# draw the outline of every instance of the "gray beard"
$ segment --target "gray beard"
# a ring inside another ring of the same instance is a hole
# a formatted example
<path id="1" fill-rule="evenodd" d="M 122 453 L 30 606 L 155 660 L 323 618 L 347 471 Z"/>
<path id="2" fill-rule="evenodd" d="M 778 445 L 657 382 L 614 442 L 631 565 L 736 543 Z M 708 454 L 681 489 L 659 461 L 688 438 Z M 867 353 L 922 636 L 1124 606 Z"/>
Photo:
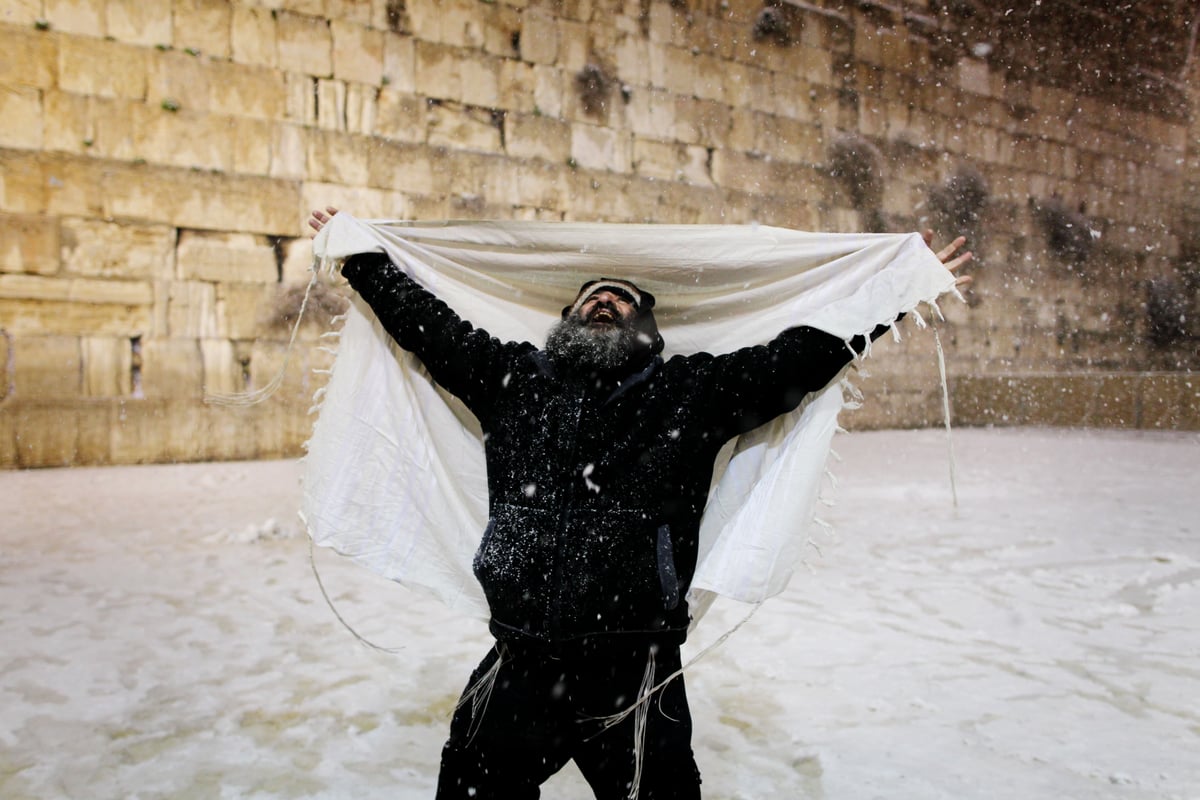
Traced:
<path id="1" fill-rule="evenodd" d="M 610 371 L 626 366 L 640 348 L 636 331 L 629 325 L 617 325 L 604 330 L 590 329 L 576 312 L 554 325 L 548 334 L 545 351 L 554 362 L 576 372 Z"/>

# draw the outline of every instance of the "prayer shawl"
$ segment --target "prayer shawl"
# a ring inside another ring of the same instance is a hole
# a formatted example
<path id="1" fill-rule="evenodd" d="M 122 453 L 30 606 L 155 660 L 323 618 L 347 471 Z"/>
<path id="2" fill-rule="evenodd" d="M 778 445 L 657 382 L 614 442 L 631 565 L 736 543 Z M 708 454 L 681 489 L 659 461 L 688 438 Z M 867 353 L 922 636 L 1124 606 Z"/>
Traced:
<path id="1" fill-rule="evenodd" d="M 356 253 L 381 252 L 467 320 L 500 339 L 540 343 L 585 280 L 601 277 L 627 279 L 657 295 L 656 317 L 667 346 L 663 356 L 702 351 L 718 354 L 766 342 L 788 327 L 807 324 L 848 340 L 954 289 L 954 279 L 917 234 L 817 234 L 763 226 L 500 222 L 413 223 L 359 220 L 342 211 L 313 240 L 316 260 L 330 270 Z M 355 294 L 340 333 L 340 342 L 327 386 L 317 393 L 320 413 L 307 446 L 301 513 L 312 539 L 401 584 L 431 591 L 450 607 L 487 619 L 488 608 L 470 567 L 489 514 L 481 427 L 460 402 L 435 385 L 417 359 L 396 346 L 364 301 Z M 840 378 L 795 410 L 729 443 L 719 458 L 701 528 L 698 563 L 688 599 L 697 618 L 716 594 L 754 604 L 783 591 L 804 549 L 844 393 Z"/>

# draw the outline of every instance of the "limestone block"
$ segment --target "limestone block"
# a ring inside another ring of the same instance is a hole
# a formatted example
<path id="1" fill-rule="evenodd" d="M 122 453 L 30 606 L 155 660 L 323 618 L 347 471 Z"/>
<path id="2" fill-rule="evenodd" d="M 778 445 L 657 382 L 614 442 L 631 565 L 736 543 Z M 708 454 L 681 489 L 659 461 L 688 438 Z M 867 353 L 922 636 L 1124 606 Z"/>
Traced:
<path id="1" fill-rule="evenodd" d="M 349 133 L 370 135 L 374 133 L 378 115 L 377 88 L 366 84 L 353 83 L 346 86 L 346 125 Z"/>
<path id="2" fill-rule="evenodd" d="M 72 406 L 53 402 L 20 402 L 12 412 L 12 423 L 16 466 L 23 468 L 61 467 L 73 464 L 76 458 L 79 422 L 78 413 Z"/>
<path id="3" fill-rule="evenodd" d="M 439 105 L 429 109 L 429 144 L 433 146 L 443 146 L 457 149 L 476 150 L 495 152 L 500 150 L 500 129 L 495 123 L 490 113 L 485 110 L 446 105 Z"/>
<path id="4" fill-rule="evenodd" d="M 203 388 L 206 393 L 215 394 L 229 394 L 246 391 L 247 386 L 246 376 L 243 371 L 243 366 L 235 350 L 234 343 L 226 339 L 201 339 L 199 343 L 203 369 Z"/>
<path id="5" fill-rule="evenodd" d="M 803 78 L 783 73 L 772 73 L 773 90 L 777 99 L 776 108 L 779 115 L 788 118 L 808 122 L 814 119 L 812 104 L 813 95 L 811 86 L 808 81 Z"/>
<path id="6" fill-rule="evenodd" d="M 524 159 L 530 158 L 541 159 L 559 165 L 565 164 L 571 153 L 571 127 L 567 123 L 539 115 L 508 114 L 505 119 L 505 147 L 508 154 L 514 157 Z"/>
<path id="7" fill-rule="evenodd" d="M 104 9 L 106 0 L 44 0 L 44 17 L 54 31 L 91 37 L 100 36 L 106 34 Z"/>
<path id="8" fill-rule="evenodd" d="M 147 51 L 154 53 L 147 64 L 147 84 L 145 96 L 148 104 L 161 110 L 166 110 L 164 106 L 170 106 L 196 113 L 209 110 L 213 83 L 216 79 L 209 59 L 189 54 L 183 51 L 171 51 L 167 52 Z"/>
<path id="9" fill-rule="evenodd" d="M 171 0 L 174 29 L 174 45 L 178 48 L 189 48 L 210 56 L 224 59 L 230 57 L 231 43 L 232 4 L 224 0 Z"/>
<path id="10" fill-rule="evenodd" d="M 500 59 L 489 58 L 466 60 L 460 63 L 461 86 L 462 90 L 461 99 L 465 104 L 491 108 L 499 107 L 500 95 L 499 85 L 500 69 Z"/>
<path id="11" fill-rule="evenodd" d="M 379 142 L 368 149 L 369 162 L 368 166 L 369 186 L 418 194 L 431 194 L 445 186 L 444 178 L 435 168 L 435 159 L 430 149 L 425 147 L 388 142 Z"/>
<path id="12" fill-rule="evenodd" d="M 169 284 L 168 307 L 168 334 L 173 338 L 195 339 L 205 337 L 216 337 L 218 333 L 216 298 L 216 286 L 211 283 L 196 281 L 175 281 Z"/>
<path id="13" fill-rule="evenodd" d="M 325 6 L 326 0 L 271 0 L 270 5 L 277 6 L 283 10 L 311 16 L 320 16 L 325 14 Z"/>
<path id="14" fill-rule="evenodd" d="M 224 128 L 221 133 L 232 140 L 232 168 L 235 173 L 246 175 L 271 175 L 277 153 L 273 149 L 278 126 L 265 120 L 232 117 L 218 121 L 218 129 Z"/>
<path id="15" fill-rule="evenodd" d="M 377 0 L 325 0 L 323 12 L 329 19 L 341 19 L 361 25 L 379 27 L 386 27 L 386 19 L 376 20 L 378 8 L 385 5 Z"/>
<path id="16" fill-rule="evenodd" d="M 616 172 L 630 172 L 632 165 L 632 138 L 629 134 L 608 128 L 584 124 L 573 124 L 571 128 L 571 156 L 578 165 L 586 169 L 605 170 Z"/>
<path id="17" fill-rule="evenodd" d="M 304 177 L 304 172 L 308 165 L 308 129 L 300 126 L 282 123 L 272 127 L 273 143 L 271 147 L 271 162 L 268 174 L 273 178 L 286 178 L 299 179 Z"/>
<path id="18" fill-rule="evenodd" d="M 266 67 L 245 66 L 227 62 L 209 62 L 206 68 L 208 76 L 208 96 L 205 101 L 205 107 L 214 112 L 234 116 L 242 116 L 273 120 L 286 118 L 288 111 L 288 84 L 284 75 L 277 70 Z"/>
<path id="19" fill-rule="evenodd" d="M 125 338 L 105 337 L 84 337 L 80 340 L 82 359 L 82 369 L 83 395 L 89 397 L 112 397 L 128 395 L 132 388 L 131 380 L 132 350 L 130 340 Z"/>
<path id="20" fill-rule="evenodd" d="M 199 345 L 194 338 L 174 338 L 168 339 L 151 338 L 141 341 L 141 389 L 147 399 L 166 398 L 200 398 L 201 386 L 203 371 Z"/>
<path id="21" fill-rule="evenodd" d="M 677 96 L 674 100 L 675 108 L 672 125 L 666 129 L 671 137 L 681 142 L 706 146 L 725 146 L 732 127 L 732 112 L 729 107 L 717 102 Z"/>
<path id="22" fill-rule="evenodd" d="M 78 94 L 104 97 L 145 98 L 147 90 L 147 69 L 148 49 L 137 46 L 88 37 L 59 37 L 58 42 L 58 80 L 60 89 Z"/>
<path id="23" fill-rule="evenodd" d="M 340 80 L 378 86 L 381 82 L 384 60 L 384 33 L 334 17 L 330 23 L 333 53 L 332 64 L 334 77 Z"/>
<path id="24" fill-rule="evenodd" d="M 533 68 L 534 87 L 533 92 L 534 109 L 539 110 L 548 117 L 561 117 L 564 110 L 564 74 L 555 67 L 536 64 Z"/>
<path id="25" fill-rule="evenodd" d="M 635 139 L 633 147 L 633 168 L 639 175 L 673 181 L 680 180 L 695 184 L 711 185 L 712 181 L 707 169 L 708 151 L 704 148 L 684 145 L 679 143 Z"/>
<path id="26" fill-rule="evenodd" d="M 237 63 L 269 67 L 274 67 L 278 64 L 277 41 L 278 35 L 275 17 L 270 8 L 254 7 L 235 5 L 232 10 L 231 29 L 231 51 L 233 60 Z"/>
<path id="27" fill-rule="evenodd" d="M 55 301 L 60 300 L 88 304 L 140 305 L 152 302 L 152 292 L 149 284 L 139 281 L 116 281 L 79 278 L 62 278 L 27 275 L 0 275 L 0 298 L 41 301 Z"/>
<path id="28" fill-rule="evenodd" d="M 174 265 L 175 229 L 169 226 L 122 223 L 66 216 L 61 223 L 61 259 L 65 272 L 86 277 L 152 280 L 168 278 L 172 273 Z"/>
<path id="29" fill-rule="evenodd" d="M 281 270 L 282 274 L 281 283 L 287 285 L 304 285 L 310 281 L 313 264 L 312 239 L 305 237 L 284 239 L 281 244 L 283 255 Z"/>
<path id="30" fill-rule="evenodd" d="M 317 121 L 317 102 L 314 88 L 317 84 L 316 80 L 309 76 L 296 73 L 285 73 L 285 84 L 286 100 L 285 119 L 305 125 L 315 125 Z"/>
<path id="31" fill-rule="evenodd" d="M 388 87 L 379 93 L 375 133 L 378 137 L 405 142 L 425 142 L 428 121 L 428 106 L 422 98 L 412 95 L 393 91 Z"/>
<path id="32" fill-rule="evenodd" d="M 574 74 L 595 60 L 595 52 L 605 53 L 605 47 L 596 41 L 604 31 L 601 27 L 590 32 L 588 26 L 580 23 L 560 18 L 557 23 L 558 33 L 558 55 L 555 65 L 569 74 Z"/>
<path id="33" fill-rule="evenodd" d="M 307 140 L 307 177 L 314 180 L 353 185 L 366 185 L 369 179 L 368 160 L 372 142 L 368 138 L 327 131 L 314 130 L 309 132 Z"/>
<path id="34" fill-rule="evenodd" d="M 410 210 L 408 198 L 399 190 L 395 191 L 365 187 L 307 181 L 302 185 L 301 198 L 295 209 L 296 224 L 292 236 L 300 231 L 311 210 L 331 206 L 349 211 L 359 218 L 415 218 Z M 304 226 L 304 231 L 311 231 Z"/>
<path id="35" fill-rule="evenodd" d="M 332 36 L 329 23 L 325 19 L 281 11 L 276 16 L 278 38 L 277 42 L 278 66 L 286 71 L 321 77 L 331 77 L 333 69 L 332 52 Z"/>
<path id="36" fill-rule="evenodd" d="M 90 99 L 84 96 L 72 94 L 51 89 L 42 91 L 43 149 L 78 154 L 88 152 L 95 143 L 95 133 L 89 119 Z"/>
<path id="37" fill-rule="evenodd" d="M 0 28 L 0 72 L 5 83 L 46 89 L 55 85 L 58 69 L 58 37 L 34 30 L 30 27 L 15 28 L 10 21 L 0 18 L 0 20 L 9 23 Z"/>
<path id="38" fill-rule="evenodd" d="M 288 181 L 138 165 L 103 172 L 102 185 L 106 216 L 139 218 L 151 222 L 165 222 L 184 228 L 260 233 L 271 235 L 295 235 L 297 224 L 295 202 L 298 186 Z"/>
<path id="39" fill-rule="evenodd" d="M 267 237 L 240 233 L 181 230 L 176 248 L 177 276 L 180 280 L 249 283 L 275 283 L 278 277 L 274 250 Z"/>
<path id="40" fill-rule="evenodd" d="M 539 9 L 526 9 L 521 16 L 520 45 L 521 59 L 537 64 L 554 65 L 558 61 L 559 45 L 559 33 L 556 21 L 552 15 Z"/>
<path id="41" fill-rule="evenodd" d="M 43 5 L 42 0 L 10 0 L 0 11 L 0 22 L 7 26 L 32 25 L 43 18 Z"/>
<path id="42" fill-rule="evenodd" d="M 647 87 L 652 84 L 652 77 L 650 57 L 651 43 L 639 35 L 626 35 L 617 38 L 614 48 L 614 62 L 618 64 L 621 78 L 624 83 L 636 88 Z"/>
<path id="43" fill-rule="evenodd" d="M 142 157 L 138 151 L 141 137 L 140 125 L 149 110 L 142 102 L 123 98 L 107 98 L 87 97 L 87 112 L 83 120 L 84 143 L 91 142 L 79 150 L 84 155 L 96 158 L 107 158 L 127 161 Z"/>
<path id="44" fill-rule="evenodd" d="M 625 113 L 629 128 L 636 135 L 651 139 L 665 139 L 674 133 L 675 116 L 677 105 L 673 94 L 664 90 L 656 89 L 635 91 L 630 102 L 626 107 Z"/>
<path id="45" fill-rule="evenodd" d="M 77 337 L 64 335 L 37 335 L 31 333 L 26 335 L 14 334 L 12 342 L 13 385 L 17 396 L 31 398 L 77 397 L 81 390 L 81 362 L 80 341 Z"/>
<path id="46" fill-rule="evenodd" d="M 460 51 L 445 45 L 418 41 L 415 50 L 415 80 L 422 93 L 429 97 L 450 100 L 459 100 L 462 96 L 462 83 L 460 71 Z"/>
<path id="47" fill-rule="evenodd" d="M 224 283 L 217 285 L 217 307 L 219 336 L 235 340 L 242 339 L 248 340 L 272 334 L 266 325 L 271 319 L 277 304 L 277 284 L 273 282 L 268 284 L 246 284 Z"/>
<path id="48" fill-rule="evenodd" d="M 346 101 L 347 93 L 347 86 L 343 81 L 322 79 L 317 82 L 317 96 L 316 101 L 317 123 L 320 128 L 331 131 L 347 131 Z"/>
<path id="49" fill-rule="evenodd" d="M 417 91 L 416 74 L 416 51 L 414 41 L 411 37 L 389 34 L 384 38 L 383 57 L 383 72 L 381 81 L 387 89 L 398 92 L 411 94 Z"/>
<path id="50" fill-rule="evenodd" d="M 119 41 L 147 46 L 164 45 L 172 42 L 172 15 L 157 4 L 147 3 L 143 0 L 108 0 L 105 6 L 105 17 L 107 34 Z"/>
<path id="51" fill-rule="evenodd" d="M 228 171 L 232 165 L 235 139 L 229 135 L 227 121 L 208 113 L 185 111 L 171 112 L 152 106 L 138 106 L 135 118 L 137 133 L 136 150 L 141 156 L 152 163 L 181 167 L 221 171 Z"/>
<path id="52" fill-rule="evenodd" d="M 806 122 L 773 115 L 762 115 L 757 118 L 761 124 L 756 149 L 778 160 L 809 164 L 821 163 L 824 159 L 820 130 Z"/>
<path id="53" fill-rule="evenodd" d="M 521 26 L 521 15 L 518 10 L 506 5 L 494 4 L 492 5 L 476 5 L 477 13 L 483 12 L 483 17 L 480 21 L 482 29 L 482 45 L 485 52 L 506 59 L 519 58 L 519 44 L 517 40 Z"/>
<path id="54" fill-rule="evenodd" d="M 57 218 L 38 215 L 0 213 L 0 272 L 8 272 L 52 275 L 59 270 L 58 246 L 59 242 L 59 223 Z"/>
<path id="55" fill-rule="evenodd" d="M 690 96 L 694 95 L 695 67 L 696 58 L 688 51 L 680 48 L 664 45 L 650 48 L 650 63 L 652 74 L 652 85 L 658 88 L 663 88 L 675 94 Z M 718 94 L 722 98 L 729 96 L 723 88 Z"/>
<path id="56" fill-rule="evenodd" d="M 557 166 L 546 162 L 538 162 L 519 164 L 507 161 L 502 162 L 498 160 L 491 165 L 486 183 L 488 187 L 504 185 L 499 174 L 502 170 L 516 187 L 514 194 L 498 193 L 502 197 L 512 196 L 524 204 L 539 208 L 560 209 L 568 206 L 568 196 L 570 176 Z"/>
<path id="57" fill-rule="evenodd" d="M 7 211 L 15 213 L 44 213 L 47 205 L 47 187 L 43 157 L 29 151 L 16 151 L 0 149 L 0 206 Z"/>

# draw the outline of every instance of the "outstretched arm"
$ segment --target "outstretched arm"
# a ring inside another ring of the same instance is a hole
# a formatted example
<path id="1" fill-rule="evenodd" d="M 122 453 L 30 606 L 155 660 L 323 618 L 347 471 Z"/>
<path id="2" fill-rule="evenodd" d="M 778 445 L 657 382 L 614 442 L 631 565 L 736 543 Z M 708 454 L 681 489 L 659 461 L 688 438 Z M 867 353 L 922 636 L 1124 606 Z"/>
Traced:
<path id="1" fill-rule="evenodd" d="M 462 400 L 481 420 L 486 416 L 490 401 L 496 394 L 514 356 L 531 345 L 505 344 L 460 317 L 445 303 L 411 279 L 383 253 L 365 253 L 348 258 L 342 269 L 342 275 L 371 308 L 385 329 L 400 347 L 417 356 L 437 383 Z M 313 211 L 308 224 L 319 232 L 338 210 L 329 206 L 325 212 Z"/>
<path id="2" fill-rule="evenodd" d="M 866 347 L 866 337 L 858 336 L 848 341 L 815 328 L 800 326 L 786 330 L 766 345 L 746 348 L 721 356 L 700 355 L 691 357 L 700 374 L 706 377 L 709 388 L 708 396 L 714 397 L 713 411 L 719 416 L 719 423 L 731 436 L 745 433 L 775 417 L 795 410 L 808 394 L 823 389 Z M 974 257 L 970 251 L 955 255 L 966 241 L 961 236 L 935 254 L 951 273 L 956 273 Z M 884 321 L 869 334 L 872 342 L 888 330 L 893 320 Z M 971 281 L 971 276 L 957 276 L 956 287 L 966 287 Z M 922 234 L 927 244 L 932 242 L 932 230 Z"/>

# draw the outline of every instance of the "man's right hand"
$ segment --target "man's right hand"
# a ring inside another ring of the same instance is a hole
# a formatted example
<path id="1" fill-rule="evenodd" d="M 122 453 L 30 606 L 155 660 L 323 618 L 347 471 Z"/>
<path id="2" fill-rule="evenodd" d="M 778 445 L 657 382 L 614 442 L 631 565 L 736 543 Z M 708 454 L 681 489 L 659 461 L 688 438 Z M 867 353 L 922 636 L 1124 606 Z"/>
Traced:
<path id="1" fill-rule="evenodd" d="M 326 208 L 324 212 L 317 210 L 313 210 L 307 224 L 316 231 L 320 232 L 324 225 L 328 223 L 331 218 L 338 213 L 338 209 L 330 206 Z"/>

